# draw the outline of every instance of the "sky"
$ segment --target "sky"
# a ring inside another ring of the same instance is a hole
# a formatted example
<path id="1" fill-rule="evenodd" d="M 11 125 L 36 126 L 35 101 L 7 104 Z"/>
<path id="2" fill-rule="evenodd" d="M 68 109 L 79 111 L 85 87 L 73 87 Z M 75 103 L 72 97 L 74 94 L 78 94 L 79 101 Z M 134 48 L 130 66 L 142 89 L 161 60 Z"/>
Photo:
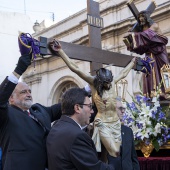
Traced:
<path id="1" fill-rule="evenodd" d="M 58 22 L 86 8 L 86 6 L 87 0 L 0 0 L 0 12 L 4 11 L 5 12 L 12 12 L 21 13 L 29 16 L 33 26 L 37 19 L 40 24 L 44 19 L 48 19 L 52 21 L 52 15 L 54 12 L 54 16 L 55 22 Z M 2 54 L 0 58 L 2 60 L 3 57 L 3 63 L 7 63 L 10 59 L 10 63 L 8 63 L 8 67 L 4 64 L 0 64 L 0 82 L 8 75 L 13 71 L 13 67 L 15 67 L 17 60 L 18 62 L 18 57 L 19 53 L 17 39 L 18 34 L 18 30 L 23 32 L 23 26 L 19 25 L 12 25 L 13 29 L 4 24 L 8 23 L 9 25 L 8 21 L 4 20 L 4 23 L 2 23 L 0 34 L 1 39 L 6 38 L 4 39 L 8 42 L 10 39 L 10 43 L 3 43 L 2 48 L 3 49 L 8 49 L 10 45 L 11 46 L 10 50 L 6 51 L 4 50 L 3 56 Z M 32 27 L 30 24 L 30 29 L 32 29 Z M 20 21 L 19 24 L 21 24 Z M 2 15 L 1 18 L 2 20 Z"/>
<path id="2" fill-rule="evenodd" d="M 56 22 L 60 21 L 81 10 L 86 8 L 87 6 L 87 0 L 0 0 L 0 11 L 16 12 L 28 15 L 33 23 L 37 20 L 39 23 L 45 19 L 49 19 L 49 20 L 53 21 L 53 13 L 54 15 L 54 21 Z"/>

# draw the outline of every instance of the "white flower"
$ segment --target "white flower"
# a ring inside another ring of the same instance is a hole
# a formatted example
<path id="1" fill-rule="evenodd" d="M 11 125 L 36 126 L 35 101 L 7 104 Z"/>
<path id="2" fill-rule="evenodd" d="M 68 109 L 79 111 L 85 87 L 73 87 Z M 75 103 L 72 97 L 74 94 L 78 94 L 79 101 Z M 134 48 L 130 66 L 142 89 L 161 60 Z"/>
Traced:
<path id="1" fill-rule="evenodd" d="M 155 107 L 160 107 L 160 105 L 159 101 L 156 101 L 154 104 Z"/>
<path id="2" fill-rule="evenodd" d="M 142 96 L 137 96 L 133 103 L 127 105 L 124 122 L 125 125 L 129 126 L 132 130 L 134 135 L 134 139 L 140 142 L 142 140 L 147 139 L 152 142 L 154 141 L 154 144 L 156 141 L 159 145 L 165 143 L 168 138 L 167 130 L 168 132 L 167 125 L 164 123 L 165 119 L 165 115 L 162 111 L 160 107 L 160 105 L 158 101 L 155 102 L 154 105 L 151 105 L 151 103 L 147 102 L 147 98 Z M 156 143 L 155 146 L 157 146 Z"/>
<path id="3" fill-rule="evenodd" d="M 144 138 L 149 138 L 148 132 L 146 130 L 142 130 L 140 134 L 142 135 L 141 137 L 142 141 Z"/>
<path id="4" fill-rule="evenodd" d="M 161 124 L 159 123 L 157 123 L 155 127 L 155 132 L 157 133 L 161 133 Z"/>

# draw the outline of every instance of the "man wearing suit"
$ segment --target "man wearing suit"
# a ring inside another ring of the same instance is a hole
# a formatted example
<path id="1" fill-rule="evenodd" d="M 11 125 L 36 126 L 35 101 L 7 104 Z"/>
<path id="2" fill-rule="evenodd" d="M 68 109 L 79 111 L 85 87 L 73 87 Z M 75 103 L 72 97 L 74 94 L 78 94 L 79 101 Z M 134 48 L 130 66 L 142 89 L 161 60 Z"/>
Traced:
<path id="1" fill-rule="evenodd" d="M 46 138 L 49 131 L 51 127 L 51 122 L 55 120 L 60 118 L 61 114 L 61 105 L 57 104 L 50 107 L 45 107 L 39 104 L 32 104 L 32 100 L 31 91 L 27 84 L 22 82 L 18 82 L 19 77 L 24 73 L 27 68 L 31 63 L 31 54 L 26 54 L 28 55 L 23 55 L 19 58 L 18 63 L 13 73 L 9 76 L 1 83 L 0 88 L 0 147 L 2 150 L 2 170 L 45 170 L 47 164 L 46 143 Z"/>
<path id="2" fill-rule="evenodd" d="M 114 164 L 112 164 L 112 157 L 108 155 L 109 165 L 102 162 L 98 159 L 96 151 L 94 144 L 92 140 L 88 134 L 82 130 L 82 127 L 89 124 L 90 118 L 93 112 L 92 105 L 88 96 L 88 94 L 85 90 L 78 88 L 72 88 L 65 93 L 62 98 L 62 105 L 61 103 L 62 110 L 62 114 L 61 118 L 52 128 L 47 138 L 47 148 L 48 160 L 49 170 L 114 170 Z"/>
<path id="3" fill-rule="evenodd" d="M 133 133 L 131 129 L 132 128 L 126 127 L 128 126 L 121 125 L 121 134 L 122 139 L 121 154 L 120 158 L 121 162 L 121 170 L 140 170 L 139 163 L 137 157 L 136 151 L 134 145 L 134 140 Z M 125 113 L 125 108 L 120 100 L 117 100 L 117 104 L 116 107 L 117 113 L 121 121 L 122 121 L 123 114 Z"/>

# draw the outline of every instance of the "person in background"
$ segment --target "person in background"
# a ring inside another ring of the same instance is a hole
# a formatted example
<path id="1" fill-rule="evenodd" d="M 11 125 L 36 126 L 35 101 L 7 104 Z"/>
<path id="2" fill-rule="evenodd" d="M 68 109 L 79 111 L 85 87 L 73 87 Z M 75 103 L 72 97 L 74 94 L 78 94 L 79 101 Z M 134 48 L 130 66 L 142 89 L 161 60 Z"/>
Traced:
<path id="1" fill-rule="evenodd" d="M 116 100 L 116 111 L 121 122 L 122 124 L 122 120 L 126 110 L 126 104 L 121 101 L 121 98 L 117 97 Z"/>
<path id="2" fill-rule="evenodd" d="M 122 123 L 121 128 L 121 132 L 122 142 L 121 149 L 120 158 L 115 158 L 115 159 L 119 159 L 121 162 L 121 170 L 140 170 L 139 164 L 135 148 L 134 143 L 134 139 L 132 129 L 128 127 L 123 125 L 123 123 Z M 116 110 L 119 117 L 121 121 L 122 121 L 123 116 L 126 110 L 126 108 L 124 104 L 122 103 L 121 99 L 119 99 L 117 98 L 116 106 Z M 116 164 L 116 160 L 115 161 Z"/>
<path id="3" fill-rule="evenodd" d="M 62 110 L 62 114 L 61 118 L 52 128 L 47 138 L 47 148 L 48 160 L 49 170 L 89 170 L 116 170 L 112 161 L 113 157 L 108 154 L 108 164 L 104 163 L 98 159 L 97 154 L 94 143 L 91 138 L 82 128 L 90 123 L 91 114 L 93 114 L 92 104 L 88 96 L 88 94 L 84 89 L 78 88 L 72 88 L 64 93 L 61 104 Z"/>

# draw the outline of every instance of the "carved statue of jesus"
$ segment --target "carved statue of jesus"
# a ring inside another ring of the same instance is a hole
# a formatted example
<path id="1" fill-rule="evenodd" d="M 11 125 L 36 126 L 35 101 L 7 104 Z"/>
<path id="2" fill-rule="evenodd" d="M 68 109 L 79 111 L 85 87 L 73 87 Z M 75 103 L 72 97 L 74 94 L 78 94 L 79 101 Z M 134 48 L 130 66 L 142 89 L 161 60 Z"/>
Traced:
<path id="1" fill-rule="evenodd" d="M 115 84 L 120 80 L 126 77 L 130 70 L 131 70 L 135 63 L 136 59 L 134 57 L 131 61 L 118 75 L 113 78 L 112 72 L 109 70 L 104 68 L 100 68 L 100 69 L 96 71 L 96 76 L 92 76 L 88 73 L 85 72 L 78 67 L 65 53 L 62 49 L 61 46 L 58 41 L 54 40 L 53 41 L 49 43 L 49 47 L 52 53 L 52 54 L 56 54 L 60 56 L 65 62 L 70 69 L 70 70 L 74 72 L 80 77 L 87 82 L 90 86 L 92 94 L 92 97 L 96 105 L 98 112 L 95 118 L 94 123 L 94 132 L 92 138 L 95 144 L 97 152 L 101 152 L 101 141 L 111 156 L 117 157 L 118 156 L 120 152 L 121 138 L 121 124 L 118 116 L 116 112 L 116 99 Z"/>
<path id="2" fill-rule="evenodd" d="M 143 75 L 143 94 L 148 97 L 151 98 L 156 97 L 156 92 L 160 86 L 161 90 L 160 95 L 161 96 L 166 99 L 170 100 L 170 95 L 165 93 L 165 88 L 163 84 L 162 83 L 162 77 L 160 71 L 162 67 L 166 64 L 170 64 L 167 51 L 166 46 L 168 42 L 168 38 L 162 34 L 158 24 L 153 21 L 150 17 L 150 11 L 144 10 L 145 11 L 141 11 L 138 15 L 138 22 L 140 30 L 140 32 L 130 32 L 126 33 L 125 38 L 129 36 L 130 42 L 131 41 L 129 45 L 127 42 L 127 50 L 141 55 L 145 54 L 145 56 L 144 60 L 152 59 L 152 62 L 154 62 L 153 67 L 151 70 L 151 73 L 147 75 Z"/>

